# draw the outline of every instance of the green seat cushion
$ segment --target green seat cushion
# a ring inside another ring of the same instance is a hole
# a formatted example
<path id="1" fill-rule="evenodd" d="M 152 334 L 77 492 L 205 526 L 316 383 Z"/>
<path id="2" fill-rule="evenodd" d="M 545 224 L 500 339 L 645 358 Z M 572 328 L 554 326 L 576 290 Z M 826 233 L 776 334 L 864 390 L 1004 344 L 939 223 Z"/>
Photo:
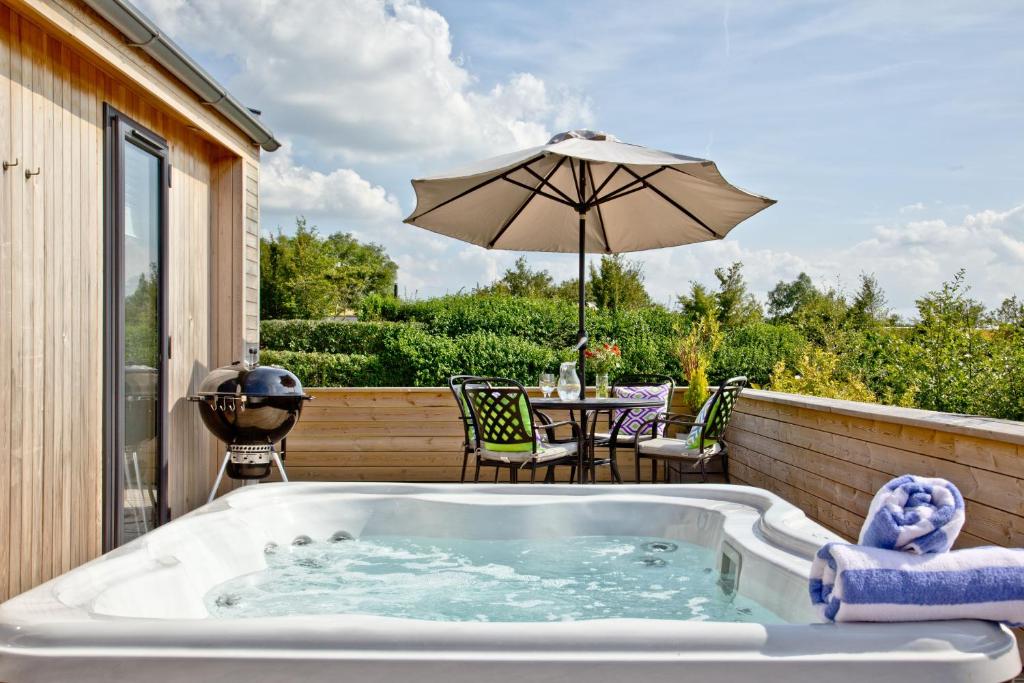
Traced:
<path id="1" fill-rule="evenodd" d="M 700 435 L 704 428 L 718 413 L 720 402 L 715 402 L 715 397 L 713 394 L 704 404 L 695 419 L 696 424 L 691 429 L 686 438 L 686 444 L 688 448 L 697 449 L 700 444 Z M 704 442 L 705 448 L 716 444 L 717 439 L 705 439 Z"/>

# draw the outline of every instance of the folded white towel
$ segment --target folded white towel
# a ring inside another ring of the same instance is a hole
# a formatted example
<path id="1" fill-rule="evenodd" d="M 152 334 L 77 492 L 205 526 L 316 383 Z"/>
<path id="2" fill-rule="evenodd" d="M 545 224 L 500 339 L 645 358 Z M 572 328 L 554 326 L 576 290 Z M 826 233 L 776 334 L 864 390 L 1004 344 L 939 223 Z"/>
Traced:
<path id="1" fill-rule="evenodd" d="M 995 547 L 978 547 L 944 553 L 918 554 L 831 542 L 819 550 L 812 564 L 810 583 L 811 600 L 823 618 L 830 621 L 867 621 L 878 622 L 974 619 L 1006 622 L 1018 627 L 1024 620 L 1024 550 Z"/>
<path id="2" fill-rule="evenodd" d="M 950 550 L 965 521 L 963 498 L 955 485 L 944 479 L 904 475 L 890 481 L 878 491 L 872 501 L 859 538 L 859 544 L 920 554 L 942 552 Z"/>

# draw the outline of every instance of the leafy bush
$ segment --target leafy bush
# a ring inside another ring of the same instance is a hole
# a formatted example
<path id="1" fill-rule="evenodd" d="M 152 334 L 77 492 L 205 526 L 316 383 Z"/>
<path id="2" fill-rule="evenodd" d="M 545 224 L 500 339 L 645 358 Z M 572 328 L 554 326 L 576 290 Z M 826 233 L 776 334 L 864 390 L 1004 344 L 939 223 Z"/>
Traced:
<path id="1" fill-rule="evenodd" d="M 796 364 L 795 372 L 788 370 L 783 360 L 777 364 L 771 376 L 771 389 L 775 391 L 866 402 L 875 402 L 875 396 L 859 377 L 844 372 L 839 368 L 839 357 L 828 351 L 815 347 L 807 347 L 806 353 L 801 356 Z"/>
<path id="2" fill-rule="evenodd" d="M 361 300 L 358 312 L 359 321 L 395 321 L 399 320 L 399 312 L 401 305 L 401 301 L 392 295 L 370 294 Z"/>
<path id="3" fill-rule="evenodd" d="M 264 350 L 261 354 L 261 363 L 269 365 L 279 365 L 293 372 L 306 387 L 339 386 L 384 386 L 380 383 L 384 376 L 378 358 L 372 355 L 323 353 Z"/>
<path id="4" fill-rule="evenodd" d="M 389 340 L 395 339 L 402 329 L 410 325 L 388 322 L 347 322 L 331 320 L 269 320 L 261 322 L 261 344 L 267 349 L 352 354 L 376 354 L 382 351 Z"/>
<path id="5" fill-rule="evenodd" d="M 751 383 L 759 385 L 768 383 L 775 367 L 781 362 L 785 368 L 794 369 L 807 343 L 798 331 L 787 325 L 764 323 L 753 323 L 728 332 L 712 359 L 709 377 L 714 385 L 731 377 L 745 375 Z"/>

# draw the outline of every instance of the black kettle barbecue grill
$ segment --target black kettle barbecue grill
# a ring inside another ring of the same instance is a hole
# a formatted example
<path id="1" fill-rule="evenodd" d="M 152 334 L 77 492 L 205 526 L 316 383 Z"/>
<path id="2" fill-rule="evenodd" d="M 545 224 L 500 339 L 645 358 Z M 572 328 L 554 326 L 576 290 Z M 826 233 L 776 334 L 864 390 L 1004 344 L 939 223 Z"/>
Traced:
<path id="1" fill-rule="evenodd" d="M 274 446 L 283 440 L 295 425 L 301 412 L 303 402 L 312 398 L 304 393 L 301 383 L 295 375 L 283 368 L 241 361 L 213 370 L 205 379 L 196 394 L 188 397 L 189 401 L 198 402 L 201 417 L 207 428 L 228 446 L 208 501 L 213 500 L 225 473 L 233 479 L 262 479 L 268 475 L 273 463 L 279 469 L 283 482 L 288 480 L 280 455 Z"/>

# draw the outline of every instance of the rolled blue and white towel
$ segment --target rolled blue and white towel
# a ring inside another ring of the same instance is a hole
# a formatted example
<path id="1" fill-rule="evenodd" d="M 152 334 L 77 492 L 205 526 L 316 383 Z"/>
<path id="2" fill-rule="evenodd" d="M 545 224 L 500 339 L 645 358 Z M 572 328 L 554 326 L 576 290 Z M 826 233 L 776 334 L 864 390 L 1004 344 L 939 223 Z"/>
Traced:
<path id="1" fill-rule="evenodd" d="M 812 563 L 810 585 L 811 601 L 825 620 L 841 622 L 860 621 L 880 622 L 973 619 L 1005 622 L 1018 627 L 1024 622 L 1024 550 L 995 547 L 978 547 L 944 553 L 918 554 L 840 543 L 830 543 L 820 549 Z"/>
<path id="2" fill-rule="evenodd" d="M 944 479 L 904 475 L 889 482 L 878 491 L 872 501 L 858 541 L 860 545 L 920 554 L 947 552 L 951 548 L 965 521 L 964 500 L 955 485 Z"/>

